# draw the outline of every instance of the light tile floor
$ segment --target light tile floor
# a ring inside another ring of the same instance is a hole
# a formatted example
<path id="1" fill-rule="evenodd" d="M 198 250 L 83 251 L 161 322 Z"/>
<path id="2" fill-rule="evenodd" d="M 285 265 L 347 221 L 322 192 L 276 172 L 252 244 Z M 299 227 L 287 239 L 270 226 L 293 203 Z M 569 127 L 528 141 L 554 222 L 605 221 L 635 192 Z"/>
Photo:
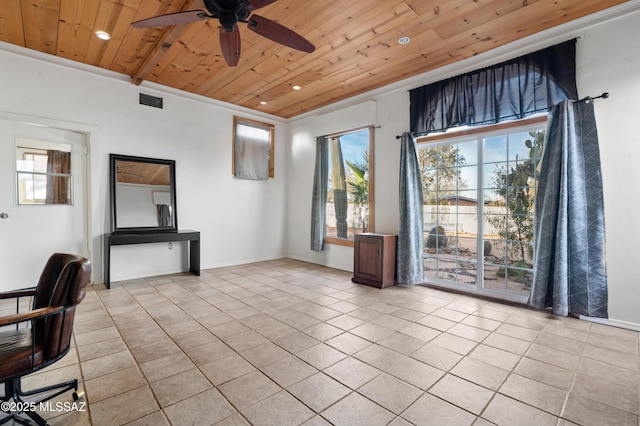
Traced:
<path id="1" fill-rule="evenodd" d="M 185 274 L 114 283 L 109 291 L 99 284 L 90 289 L 77 311 L 73 351 L 58 364 L 27 379 L 26 386 L 74 377 L 82 378 L 89 410 L 81 412 L 44 412 L 54 425 L 212 425 L 411 425 L 639 425 L 639 333 L 569 318 L 558 318 L 542 312 L 418 286 L 378 289 L 351 283 L 349 273 L 288 259 L 204 271 L 200 277 Z"/>

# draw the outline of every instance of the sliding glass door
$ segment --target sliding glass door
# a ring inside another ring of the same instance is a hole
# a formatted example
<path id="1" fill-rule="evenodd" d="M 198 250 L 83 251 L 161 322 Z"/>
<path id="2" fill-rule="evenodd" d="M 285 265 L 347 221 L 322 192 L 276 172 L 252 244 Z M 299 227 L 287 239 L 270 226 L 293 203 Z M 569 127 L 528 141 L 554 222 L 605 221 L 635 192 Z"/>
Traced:
<path id="1" fill-rule="evenodd" d="M 421 165 L 424 200 L 424 221 L 425 225 L 424 250 L 425 282 L 514 299 L 523 298 L 528 295 L 532 280 L 534 228 L 534 200 L 544 139 L 544 123 L 523 128 L 507 128 L 455 137 L 438 138 L 437 142 L 426 138 L 419 141 L 419 160 Z"/>

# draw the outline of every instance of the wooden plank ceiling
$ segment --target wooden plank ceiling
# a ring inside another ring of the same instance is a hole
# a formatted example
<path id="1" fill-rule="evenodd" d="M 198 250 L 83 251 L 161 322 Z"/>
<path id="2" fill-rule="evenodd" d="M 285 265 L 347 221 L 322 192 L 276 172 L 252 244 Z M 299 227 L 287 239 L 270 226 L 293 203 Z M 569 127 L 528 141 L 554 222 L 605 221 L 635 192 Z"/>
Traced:
<path id="1" fill-rule="evenodd" d="M 126 74 L 137 84 L 145 80 L 287 118 L 315 109 L 483 52 L 549 28 L 599 11 L 623 2 L 619 0 L 343 0 L 321 1 L 280 0 L 256 12 L 292 29 L 313 43 L 317 49 L 310 54 L 290 49 L 258 35 L 241 23 L 242 51 L 238 66 L 230 69 L 223 59 L 218 40 L 218 20 L 210 19 L 175 27 L 139 29 L 130 26 L 131 22 L 161 14 L 204 8 L 200 0 L 0 0 L 0 40 L 17 45 Z M 112 39 L 104 42 L 94 35 L 97 31 L 107 31 Z M 411 42 L 405 45 L 398 44 L 398 38 L 410 36 Z M 293 91 L 293 86 L 301 86 L 301 90 Z"/>
<path id="2" fill-rule="evenodd" d="M 116 166 L 116 182 L 123 183 L 147 185 L 170 185 L 170 166 L 165 164 L 156 164 L 148 162 L 128 161 L 118 160 Z"/>

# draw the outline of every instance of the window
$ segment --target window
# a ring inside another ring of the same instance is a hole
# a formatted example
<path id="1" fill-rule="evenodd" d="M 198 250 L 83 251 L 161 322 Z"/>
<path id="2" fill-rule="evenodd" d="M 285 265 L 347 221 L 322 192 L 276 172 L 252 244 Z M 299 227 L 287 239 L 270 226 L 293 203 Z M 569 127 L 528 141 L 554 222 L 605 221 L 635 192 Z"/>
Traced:
<path id="1" fill-rule="evenodd" d="M 264 180 L 274 177 L 274 125 L 253 120 L 238 117 L 234 117 L 233 154 L 233 158 L 232 167 L 234 176 L 241 179 Z"/>
<path id="2" fill-rule="evenodd" d="M 328 173 L 326 215 L 326 242 L 345 245 L 352 245 L 355 233 L 369 232 L 373 231 L 373 192 L 372 188 L 373 176 L 372 162 L 373 132 L 371 127 L 328 136 Z"/>
<path id="3" fill-rule="evenodd" d="M 425 281 L 480 292 L 522 296 L 528 295 L 533 278 L 534 203 L 545 133 L 545 117 L 518 123 L 508 123 L 466 133 L 423 138 L 419 140 L 419 160 L 422 172 L 425 232 L 424 257 Z"/>
<path id="4" fill-rule="evenodd" d="M 71 183 L 72 178 L 71 167 L 71 146 L 69 145 L 19 139 L 16 147 L 17 205 L 72 204 Z"/>

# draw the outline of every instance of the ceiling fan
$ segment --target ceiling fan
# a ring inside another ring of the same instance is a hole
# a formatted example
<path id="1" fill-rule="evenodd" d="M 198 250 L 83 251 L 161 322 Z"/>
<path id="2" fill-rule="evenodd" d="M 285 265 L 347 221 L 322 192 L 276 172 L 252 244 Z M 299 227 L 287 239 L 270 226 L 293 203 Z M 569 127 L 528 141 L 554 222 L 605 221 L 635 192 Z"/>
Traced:
<path id="1" fill-rule="evenodd" d="M 273 3 L 278 0 L 203 0 L 206 10 L 193 10 L 161 15 L 133 22 L 132 26 L 138 28 L 157 27 L 184 24 L 200 20 L 214 18 L 219 20 L 220 24 L 219 32 L 221 49 L 226 62 L 229 66 L 233 67 L 237 65 L 240 57 L 241 41 L 238 25 L 239 22 L 246 23 L 249 29 L 275 42 L 294 49 L 309 53 L 315 51 L 315 46 L 303 37 L 292 30 L 267 18 L 252 13 L 253 11 Z"/>

